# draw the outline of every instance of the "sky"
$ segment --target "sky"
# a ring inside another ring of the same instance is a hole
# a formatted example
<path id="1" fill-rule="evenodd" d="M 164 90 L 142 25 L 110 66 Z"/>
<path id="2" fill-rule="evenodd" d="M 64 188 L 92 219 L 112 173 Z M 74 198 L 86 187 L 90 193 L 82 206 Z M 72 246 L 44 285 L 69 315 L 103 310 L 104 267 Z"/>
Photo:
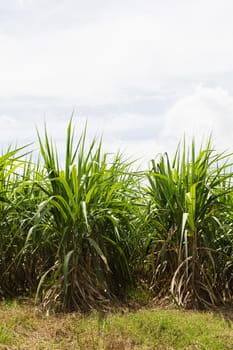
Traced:
<path id="1" fill-rule="evenodd" d="M 72 113 L 78 134 L 82 131 L 86 119 L 88 123 L 88 137 L 103 136 L 104 148 L 107 152 L 115 152 L 120 149 L 125 155 L 140 159 L 145 164 L 160 153 L 173 152 L 185 134 L 188 141 L 193 137 L 204 142 L 212 132 L 213 146 L 218 150 L 233 150 L 233 4 L 231 0 L 52 0 L 0 0 L 0 147 L 5 148 L 10 144 L 23 144 L 35 142 L 33 148 L 37 149 L 36 127 L 42 132 L 45 120 L 49 134 L 57 145 L 60 156 L 64 155 L 65 130 Z"/>

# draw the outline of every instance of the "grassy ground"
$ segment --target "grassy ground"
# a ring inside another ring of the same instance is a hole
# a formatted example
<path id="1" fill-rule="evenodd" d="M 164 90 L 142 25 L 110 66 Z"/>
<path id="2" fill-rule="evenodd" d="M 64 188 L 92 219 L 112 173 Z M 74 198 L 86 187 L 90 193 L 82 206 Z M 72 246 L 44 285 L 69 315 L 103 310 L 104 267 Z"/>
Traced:
<path id="1" fill-rule="evenodd" d="M 53 315 L 47 316 L 31 305 L 20 305 L 16 302 L 0 304 L 0 349 L 28 349 L 32 350 L 47 349 L 66 350 L 75 349 L 126 349 L 166 349 L 198 349 L 202 350 L 233 349 L 233 334 L 231 312 L 212 313 L 208 312 L 202 313 L 187 311 L 154 309 L 123 313 L 118 312 L 106 315 L 102 315 L 95 312 L 84 317 L 76 313 L 61 315 Z"/>

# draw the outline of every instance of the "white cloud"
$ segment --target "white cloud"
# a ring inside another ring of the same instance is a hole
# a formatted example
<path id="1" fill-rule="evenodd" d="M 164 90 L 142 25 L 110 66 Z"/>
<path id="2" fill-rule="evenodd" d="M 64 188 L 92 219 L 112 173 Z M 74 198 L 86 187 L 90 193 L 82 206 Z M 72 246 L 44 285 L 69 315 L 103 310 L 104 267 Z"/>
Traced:
<path id="1" fill-rule="evenodd" d="M 233 129 L 232 130 L 233 110 L 233 96 L 220 87 L 214 88 L 216 89 L 199 86 L 195 90 L 193 94 L 184 97 L 179 100 L 170 108 L 166 114 L 162 139 L 168 139 L 168 144 L 171 149 L 182 139 L 185 134 L 188 141 L 194 136 L 198 142 L 205 140 L 212 134 L 213 141 L 216 145 L 217 149 L 232 149 Z"/>
<path id="2" fill-rule="evenodd" d="M 221 87 L 213 88 L 198 86 L 192 93 L 179 99 L 162 114 L 158 115 L 146 115 L 134 113 L 122 113 L 118 115 L 109 114 L 105 117 L 93 116 L 88 119 L 87 138 L 87 142 L 91 142 L 94 137 L 100 137 L 103 133 L 103 147 L 106 152 L 115 152 L 122 150 L 126 157 L 130 156 L 132 159 L 139 158 L 139 161 L 145 169 L 149 160 L 156 157 L 160 153 L 166 152 L 173 154 L 179 142 L 186 135 L 187 142 L 191 142 L 191 138 L 194 136 L 197 142 L 206 141 L 212 131 L 213 137 L 213 143 L 219 151 L 227 149 L 232 150 L 233 129 L 232 128 L 233 104 L 233 96 Z M 21 144 L 37 140 L 35 126 L 37 126 L 41 135 L 43 136 L 44 122 L 41 118 L 37 117 L 37 120 L 25 121 L 21 122 L 11 117 L 5 116 L 0 116 L 0 138 L 2 143 L 7 144 L 17 141 Z M 55 114 L 47 117 L 46 122 L 48 133 L 57 145 L 60 158 L 64 158 L 65 148 L 66 127 L 68 122 L 67 118 L 56 117 Z M 84 116 L 75 116 L 73 121 L 76 128 L 77 134 L 79 136 L 85 125 L 86 117 Z M 37 147 L 35 142 L 34 148 Z"/>
<path id="3" fill-rule="evenodd" d="M 62 1 L 54 2 L 21 1 L 22 9 L 11 23 L 16 31 L 9 33 L 0 30 L 1 53 L 0 60 L 0 71 L 1 77 L 0 96 L 30 95 L 37 96 L 57 96 L 61 98 L 76 98 L 80 103 L 101 104 L 124 101 L 135 90 L 149 93 L 160 90 L 164 83 L 169 89 L 171 84 L 175 87 L 177 78 L 190 79 L 198 79 L 209 75 L 233 70 L 233 56 L 232 43 L 233 25 L 230 15 L 233 5 L 228 1 L 219 2 L 181 1 L 152 1 L 136 2 L 128 1 L 118 3 L 102 1 L 98 7 L 94 1 L 88 1 L 86 5 L 79 1 Z M 80 21 L 80 12 L 83 17 Z M 218 20 L 220 25 L 216 27 Z"/>
<path id="4" fill-rule="evenodd" d="M 184 133 L 202 138 L 203 134 L 207 137 L 212 129 L 214 141 L 219 148 L 231 148 L 232 136 L 233 88 L 231 79 L 227 78 L 233 75 L 233 24 L 232 20 L 233 2 L 229 0 L 216 1 L 156 0 L 121 0 L 117 1 L 107 0 L 50 0 L 16 0 L 7 5 L 4 1 L 0 6 L 0 98 L 4 103 L 4 108 L 0 104 L 0 142 L 36 140 L 35 123 L 42 130 L 43 116 L 39 116 L 42 108 L 37 108 L 37 104 L 46 99 L 45 107 L 49 106 L 49 111 L 43 110 L 46 116 L 48 130 L 57 142 L 62 153 L 67 118 L 56 117 L 52 104 L 57 103 L 56 110 L 61 106 L 65 110 L 70 100 L 70 111 L 75 107 L 78 113 L 80 106 L 90 106 L 89 127 L 90 138 L 96 134 L 104 133 L 104 144 L 107 150 L 123 149 L 134 157 L 141 155 L 148 159 L 160 152 L 174 150 Z M 166 103 L 158 113 L 152 97 L 160 95 Z M 9 112 L 16 96 L 21 118 L 17 116 L 16 106 L 13 114 Z M 140 102 L 140 112 L 129 108 L 134 102 Z M 78 125 L 84 125 L 86 115 L 78 118 Z M 35 106 L 29 108 L 32 98 Z M 148 95 L 151 108 L 148 107 Z M 207 87 L 201 86 L 202 81 Z"/>
<path id="5" fill-rule="evenodd" d="M 3 149 L 7 149 L 8 146 L 11 145 L 17 146 L 26 144 L 34 141 L 32 135 L 32 126 L 30 122 L 21 122 L 17 121 L 14 117 L 6 115 L 1 115 L 0 118 L 0 148 Z"/>
<path id="6" fill-rule="evenodd" d="M 1 115 L 0 118 L 0 128 L 2 129 L 13 128 L 17 127 L 17 123 L 15 119 L 5 115 Z"/>

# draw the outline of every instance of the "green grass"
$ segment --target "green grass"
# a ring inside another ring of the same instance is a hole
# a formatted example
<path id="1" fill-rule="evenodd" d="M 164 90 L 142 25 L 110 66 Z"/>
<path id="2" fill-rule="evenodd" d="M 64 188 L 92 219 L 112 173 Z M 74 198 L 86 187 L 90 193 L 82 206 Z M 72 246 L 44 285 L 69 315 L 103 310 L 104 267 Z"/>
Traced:
<path id="1" fill-rule="evenodd" d="M 211 349 L 232 349 L 233 343 L 233 337 L 229 338 L 231 330 L 225 321 L 220 317 L 207 313 L 203 314 L 191 312 L 154 310 L 156 311 L 140 311 L 133 313 L 129 313 L 125 315 L 113 315 L 108 317 L 100 323 L 95 317 L 91 316 L 89 319 L 82 321 L 83 333 L 86 339 L 94 339 L 98 344 L 104 340 L 105 348 L 107 349 L 112 340 L 124 343 L 124 339 L 132 348 L 143 349 Z M 77 325 L 77 331 L 80 332 L 80 322 Z"/>
<path id="2" fill-rule="evenodd" d="M 143 349 L 147 350 L 152 349 L 178 349 L 222 350 L 233 349 L 233 334 L 232 323 L 233 311 L 226 314 L 206 312 L 183 311 L 179 310 L 165 310 L 159 309 L 122 313 L 117 312 L 103 315 L 97 312 L 93 312 L 87 316 L 76 313 L 45 316 L 40 310 L 30 305 L 8 304 L 0 304 L 1 319 L 0 324 L 0 349 L 65 349 L 94 349 L 99 350 L 116 349 Z"/>

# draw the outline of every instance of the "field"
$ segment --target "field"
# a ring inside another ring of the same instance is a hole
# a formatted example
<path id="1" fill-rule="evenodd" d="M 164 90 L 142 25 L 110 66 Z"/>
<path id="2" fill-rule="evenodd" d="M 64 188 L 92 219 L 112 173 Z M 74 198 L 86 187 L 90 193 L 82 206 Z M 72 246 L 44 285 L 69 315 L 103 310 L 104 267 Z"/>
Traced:
<path id="1" fill-rule="evenodd" d="M 0 342 L 7 348 L 25 348 L 45 349 L 74 348 L 115 349 L 124 347 L 130 349 L 225 349 L 233 347 L 230 316 L 228 322 L 216 314 L 191 312 L 186 310 L 213 310 L 232 307 L 233 283 L 233 187 L 232 154 L 219 153 L 213 148 L 210 138 L 204 145 L 196 146 L 194 139 L 189 146 L 185 139 L 177 148 L 175 155 L 171 158 L 166 152 L 151 161 L 147 170 L 136 170 L 134 161 L 126 160 L 120 152 L 114 155 L 103 152 L 101 139 L 87 142 L 87 127 L 76 135 L 71 119 L 67 127 L 65 159 L 61 159 L 45 127 L 43 136 L 38 133 L 39 154 L 37 162 L 29 146 L 10 148 L 0 156 L 0 283 L 1 315 Z M 178 310 L 146 310 L 122 315 L 113 312 L 117 306 L 124 308 L 130 298 L 144 306 L 152 299 L 157 303 L 167 298 Z M 7 304 L 7 300 L 20 300 L 24 298 L 34 299 L 39 311 L 29 305 Z"/>
<path id="2" fill-rule="evenodd" d="M 54 349 L 61 350 L 79 349 L 108 350 L 155 349 L 168 350 L 177 349 L 223 350 L 232 349 L 233 345 L 232 312 L 222 312 L 216 313 L 210 312 L 184 311 L 172 309 L 154 309 L 131 312 L 114 312 L 104 315 L 94 311 L 85 316 L 78 313 L 59 314 L 47 316 L 38 309 L 28 303 L 19 305 L 15 302 L 0 304 L 1 319 L 0 324 L 0 349 L 11 350 L 15 349 L 30 350 Z"/>

